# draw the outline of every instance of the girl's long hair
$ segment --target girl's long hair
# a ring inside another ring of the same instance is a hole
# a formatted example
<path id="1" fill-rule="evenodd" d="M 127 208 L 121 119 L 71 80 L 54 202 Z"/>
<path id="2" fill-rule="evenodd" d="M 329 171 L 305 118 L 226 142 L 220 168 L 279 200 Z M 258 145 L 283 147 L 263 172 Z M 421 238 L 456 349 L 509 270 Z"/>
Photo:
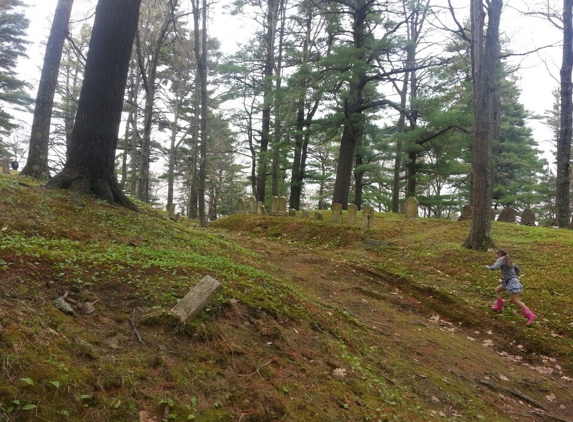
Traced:
<path id="1" fill-rule="evenodd" d="M 504 264 L 508 266 L 509 267 L 513 267 L 514 265 L 510 257 L 507 252 L 503 249 L 499 248 L 496 252 L 504 259 Z"/>

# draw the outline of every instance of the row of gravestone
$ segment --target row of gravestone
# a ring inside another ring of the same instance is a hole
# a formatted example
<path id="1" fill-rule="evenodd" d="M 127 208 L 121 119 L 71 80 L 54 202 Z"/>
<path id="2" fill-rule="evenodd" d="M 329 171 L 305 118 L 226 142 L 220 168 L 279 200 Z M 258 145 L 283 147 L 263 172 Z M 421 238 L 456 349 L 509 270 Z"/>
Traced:
<path id="1" fill-rule="evenodd" d="M 512 208 L 504 208 L 497 217 L 497 221 L 502 222 L 516 223 L 517 219 L 517 215 L 516 211 Z M 521 225 L 532 226 L 536 226 L 535 213 L 530 209 L 526 209 L 521 213 L 520 223 Z M 472 209 L 471 205 L 466 205 L 462 207 L 460 216 L 457 220 L 471 220 L 472 216 Z M 491 213 L 491 219 L 494 220 L 496 219 L 496 212 L 492 208 Z"/>
<path id="2" fill-rule="evenodd" d="M 290 209 L 287 214 L 286 207 L 286 197 L 279 197 L 273 196 L 271 199 L 271 212 L 267 212 L 262 202 L 258 202 L 253 195 L 248 200 L 248 207 L 244 199 L 239 198 L 237 206 L 237 213 L 250 213 L 262 215 L 283 215 L 296 216 L 296 210 Z M 362 227 L 369 228 L 373 227 L 374 213 L 374 208 L 367 206 L 362 208 Z M 346 224 L 351 225 L 356 225 L 358 220 L 357 217 L 357 206 L 349 203 L 346 215 Z M 332 205 L 332 214 L 331 221 L 335 223 L 342 223 L 342 205 L 336 203 Z M 319 212 L 315 212 L 313 217 L 317 220 L 323 220 L 323 214 Z M 301 212 L 302 218 L 309 218 L 309 211 L 304 208 Z"/>
<path id="3" fill-rule="evenodd" d="M 279 215 L 287 215 L 296 216 L 296 211 L 291 209 L 287 212 L 286 197 L 282 196 L 281 197 L 273 196 L 271 199 L 271 212 L 267 212 L 262 202 L 258 202 L 253 195 L 248 200 L 248 210 L 244 200 L 241 197 L 238 202 L 238 213 L 248 213 Z M 415 197 L 409 197 L 402 205 L 401 212 L 405 215 L 406 219 L 418 218 L 418 209 L 419 203 Z M 497 221 L 515 223 L 517 219 L 516 212 L 513 208 L 504 208 L 498 216 Z M 536 226 L 535 213 L 530 209 L 526 209 L 521 213 L 520 225 Z M 362 227 L 372 227 L 374 215 L 373 208 L 365 206 L 362 210 Z M 346 218 L 346 224 L 353 225 L 357 223 L 357 206 L 349 203 Z M 337 223 L 342 223 L 342 205 L 336 203 L 332 205 L 332 222 Z M 472 216 L 472 209 L 471 205 L 466 205 L 462 207 L 460 216 L 457 220 L 471 220 Z M 302 210 L 302 218 L 309 218 L 308 210 Z M 315 212 L 314 219 L 322 219 L 322 213 Z M 491 219 L 495 220 L 496 215 L 495 210 L 491 209 Z"/>
<path id="4" fill-rule="evenodd" d="M 237 213 L 250 213 L 262 215 L 268 215 L 266 214 L 277 215 L 287 215 L 286 197 L 282 196 L 281 197 L 273 196 L 271 199 L 271 211 L 267 213 L 266 209 L 263 203 L 256 200 L 255 196 L 251 196 L 246 202 L 243 198 L 239 198 L 237 208 Z M 293 214 L 290 211 L 289 214 Z"/>

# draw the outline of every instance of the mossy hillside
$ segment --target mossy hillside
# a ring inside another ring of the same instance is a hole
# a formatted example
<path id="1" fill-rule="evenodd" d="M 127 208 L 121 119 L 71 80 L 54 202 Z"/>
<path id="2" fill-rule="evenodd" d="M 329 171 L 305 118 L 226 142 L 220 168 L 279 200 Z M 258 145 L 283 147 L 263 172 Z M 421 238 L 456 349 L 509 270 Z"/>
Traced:
<path id="1" fill-rule="evenodd" d="M 554 293 L 527 294 L 524 299 L 543 316 L 534 329 L 526 329 L 517 314 L 488 315 L 485 322 L 478 314 L 489 306 L 496 277 L 481 268 L 491 260 L 491 254 L 470 252 L 460 247 L 469 226 L 465 223 L 425 219 L 406 221 L 397 215 L 379 214 L 373 230 L 331 225 L 326 215 L 322 223 L 289 217 L 231 216 L 200 230 L 187 220 L 175 224 L 142 204 L 142 214 L 87 199 L 84 209 L 72 206 L 67 192 L 47 191 L 31 181 L 13 176 L 0 178 L 0 287 L 0 350 L 1 354 L 0 413 L 6 420 L 137 420 L 141 410 L 164 420 L 322 421 L 459 420 L 458 411 L 467 420 L 512 420 L 499 412 L 494 396 L 476 397 L 473 378 L 485 370 L 499 372 L 487 351 L 425 319 L 439 313 L 446 320 L 482 331 L 490 325 L 513 341 L 527 340 L 525 358 L 534 358 L 533 353 L 551 352 L 563 368 L 570 368 L 571 314 L 552 319 L 554 298 L 570 299 L 564 285 L 550 283 L 536 266 L 544 263 L 539 254 L 566 248 L 569 232 L 546 229 L 542 235 L 532 228 L 494 224 L 494 235 L 524 268 L 524 284 L 545 283 Z M 297 280 L 276 264 L 274 253 L 267 260 L 243 241 L 235 242 L 226 235 L 233 229 L 264 243 L 266 238 L 293 248 L 285 255 L 301 275 L 305 270 L 295 255 L 297 250 L 308 252 L 309 262 L 323 257 L 330 265 L 317 264 L 330 276 L 353 279 L 349 287 L 341 287 L 339 298 L 352 298 L 344 303 L 327 299 L 323 293 L 338 289 L 337 281 Z M 224 288 L 204 312 L 184 325 L 174 323 L 167 310 L 207 273 L 223 283 Z M 100 300 L 93 315 L 72 317 L 56 309 L 51 302 L 66 290 L 77 300 Z M 446 371 L 431 358 L 438 344 L 448 356 L 469 356 L 460 363 L 464 375 Z M 362 246 L 369 238 L 384 241 L 382 247 Z M 566 276 L 566 268 L 556 263 L 553 275 Z M 555 390 L 558 400 L 567 398 L 563 391 Z"/>

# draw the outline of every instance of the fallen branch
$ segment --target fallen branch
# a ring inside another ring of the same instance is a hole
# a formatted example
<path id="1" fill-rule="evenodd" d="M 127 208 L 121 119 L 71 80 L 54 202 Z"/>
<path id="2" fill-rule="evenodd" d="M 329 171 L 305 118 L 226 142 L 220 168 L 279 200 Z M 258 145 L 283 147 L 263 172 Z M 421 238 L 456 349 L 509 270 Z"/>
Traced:
<path id="1" fill-rule="evenodd" d="M 544 420 L 550 421 L 561 422 L 572 422 L 571 419 L 564 419 L 557 416 L 536 410 L 533 410 L 529 413 L 532 413 L 540 417 Z"/>
<path id="2" fill-rule="evenodd" d="M 486 386 L 495 391 L 504 392 L 515 397 L 540 409 L 547 410 L 544 406 L 536 402 L 532 399 L 519 392 L 512 389 L 504 388 L 483 380 L 479 380 L 478 382 L 483 385 Z"/>
<path id="3" fill-rule="evenodd" d="M 137 330 L 137 325 L 135 321 L 135 308 L 132 312 L 130 320 L 130 322 L 135 333 L 139 341 L 139 342 L 144 343 Z"/>

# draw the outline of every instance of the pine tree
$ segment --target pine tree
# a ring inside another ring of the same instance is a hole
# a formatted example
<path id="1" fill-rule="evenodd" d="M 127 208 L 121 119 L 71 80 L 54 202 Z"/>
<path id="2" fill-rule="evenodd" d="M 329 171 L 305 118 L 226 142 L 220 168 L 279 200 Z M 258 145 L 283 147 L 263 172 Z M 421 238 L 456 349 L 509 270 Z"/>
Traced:
<path id="1" fill-rule="evenodd" d="M 24 5 L 20 0 L 8 0 L 0 2 L 0 135 L 8 135 L 12 129 L 18 127 L 13 121 L 13 117 L 7 109 L 20 108 L 25 107 L 31 104 L 32 100 L 24 90 L 27 85 L 27 83 L 19 79 L 15 73 L 15 69 L 19 58 L 26 57 L 26 46 L 29 42 L 25 40 L 26 31 L 30 22 L 25 17 L 24 13 L 18 11 L 18 8 Z"/>

